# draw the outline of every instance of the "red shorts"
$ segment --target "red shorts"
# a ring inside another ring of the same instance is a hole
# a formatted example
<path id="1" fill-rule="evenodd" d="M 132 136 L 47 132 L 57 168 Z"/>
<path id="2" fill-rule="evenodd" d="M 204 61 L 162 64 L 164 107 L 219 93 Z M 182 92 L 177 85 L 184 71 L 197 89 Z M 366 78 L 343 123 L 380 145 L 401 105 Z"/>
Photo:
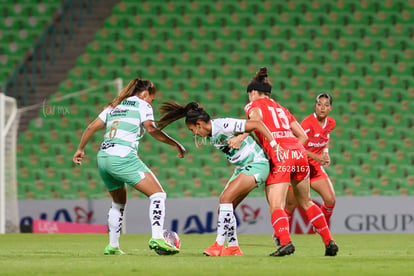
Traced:
<path id="1" fill-rule="evenodd" d="M 299 181 L 303 180 L 309 176 L 309 165 L 305 149 L 291 149 L 284 152 L 284 160 L 282 164 L 278 161 L 274 162 L 271 162 L 271 170 L 267 179 L 266 185 L 281 183 L 290 183 L 292 179 Z"/>
<path id="2" fill-rule="evenodd" d="M 310 182 L 314 182 L 322 179 L 326 179 L 329 178 L 329 177 L 321 164 L 319 164 L 316 166 L 310 164 Z"/>
<path id="3" fill-rule="evenodd" d="M 322 179 L 325 179 L 329 178 L 322 165 L 316 166 L 316 167 L 310 164 L 309 163 L 310 167 L 310 175 L 309 173 L 311 183 Z M 292 190 L 292 188 L 293 187 L 289 186 L 289 190 Z"/>

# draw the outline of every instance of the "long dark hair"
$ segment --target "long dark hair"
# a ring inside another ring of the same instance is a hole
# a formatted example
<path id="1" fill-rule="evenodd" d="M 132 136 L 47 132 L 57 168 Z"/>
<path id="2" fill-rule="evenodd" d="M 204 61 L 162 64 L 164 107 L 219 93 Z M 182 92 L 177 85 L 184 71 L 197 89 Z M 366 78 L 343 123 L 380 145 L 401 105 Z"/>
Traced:
<path id="1" fill-rule="evenodd" d="M 270 80 L 268 78 L 268 71 L 267 67 L 263 67 L 259 69 L 259 70 L 250 82 L 247 87 L 247 93 L 251 92 L 252 90 L 256 90 L 260 94 L 264 94 L 269 97 L 272 89 L 272 84 Z"/>
<path id="2" fill-rule="evenodd" d="M 150 80 L 143 80 L 139 78 L 134 78 L 136 79 L 131 80 L 128 85 L 123 88 L 117 97 L 115 97 L 113 101 L 107 105 L 113 107 L 113 108 L 120 104 L 123 100 L 134 95 L 139 94 L 144 91 L 148 90 L 151 96 L 153 94 L 157 91 L 153 84 Z"/>
<path id="3" fill-rule="evenodd" d="M 210 121 L 210 117 L 208 113 L 196 102 L 191 102 L 187 104 L 183 105 L 176 102 L 171 101 L 169 102 L 163 102 L 159 108 L 160 113 L 161 117 L 159 121 L 157 121 L 157 126 L 160 130 L 164 128 L 173 122 L 182 118 L 185 118 L 185 122 L 189 124 L 195 124 L 199 120 L 206 122 Z"/>

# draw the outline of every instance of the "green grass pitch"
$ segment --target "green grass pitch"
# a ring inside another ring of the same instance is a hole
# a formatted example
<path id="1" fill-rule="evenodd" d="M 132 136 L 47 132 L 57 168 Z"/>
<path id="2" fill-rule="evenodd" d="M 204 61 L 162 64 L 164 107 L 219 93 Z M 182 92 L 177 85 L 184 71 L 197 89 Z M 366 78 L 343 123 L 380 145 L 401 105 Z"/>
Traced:
<path id="1" fill-rule="evenodd" d="M 121 248 L 128 254 L 123 256 L 103 256 L 103 250 L 109 240 L 106 234 L 8 234 L 0 236 L 0 275 L 198 275 L 307 275 L 354 275 L 414 275 L 414 234 L 333 235 L 340 248 L 338 257 L 325 257 L 322 243 L 318 235 L 292 235 L 296 248 L 294 255 L 276 258 L 267 256 L 276 249 L 270 235 L 239 235 L 239 243 L 245 256 L 213 257 L 202 256 L 202 251 L 214 242 L 216 235 L 181 235 L 182 249 L 179 254 L 171 256 L 159 256 L 147 248 L 150 235 L 138 234 L 125 234 L 121 236 Z"/>

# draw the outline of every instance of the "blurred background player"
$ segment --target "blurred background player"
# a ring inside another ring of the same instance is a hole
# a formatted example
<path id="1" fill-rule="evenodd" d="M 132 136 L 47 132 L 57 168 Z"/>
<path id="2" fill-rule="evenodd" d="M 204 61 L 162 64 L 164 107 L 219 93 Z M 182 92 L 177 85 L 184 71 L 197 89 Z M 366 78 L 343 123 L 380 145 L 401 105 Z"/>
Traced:
<path id="1" fill-rule="evenodd" d="M 306 152 L 303 146 L 307 139 L 307 136 L 300 125 L 288 110 L 272 99 L 270 99 L 270 94 L 272 89 L 272 85 L 268 78 L 268 71 L 266 67 L 262 67 L 248 85 L 247 90 L 250 103 L 246 105 L 245 111 L 249 119 L 263 121 L 264 123 L 272 133 L 273 137 L 281 147 L 283 152 L 283 159 L 275 153 L 260 133 L 255 132 L 259 142 L 271 159 L 269 176 L 266 182 L 265 189 L 271 215 L 271 222 L 274 229 L 274 235 L 280 240 L 280 246 L 276 251 L 270 254 L 270 256 L 283 256 L 292 254 L 295 250 L 294 244 L 292 243 L 289 231 L 289 223 L 288 218 L 284 210 L 286 198 L 289 186 L 291 185 L 298 204 L 305 210 L 306 216 L 321 236 L 325 246 L 325 256 L 336 256 L 338 248 L 332 237 L 326 221 L 319 207 L 312 202 L 310 195 L 309 172 L 309 165 L 307 159 Z M 237 148 L 239 138 L 243 139 L 242 135 L 228 143 Z"/>
<path id="2" fill-rule="evenodd" d="M 183 158 L 185 153 L 184 147 L 161 130 L 157 129 L 154 123 L 153 110 L 151 104 L 155 97 L 156 89 L 151 81 L 136 78 L 131 81 L 121 92 L 99 115 L 84 131 L 79 145 L 73 157 L 73 162 L 80 165 L 85 154 L 84 149 L 90 139 L 95 132 L 106 127 L 104 138 L 97 156 L 98 169 L 101 177 L 113 200 L 112 205 L 108 213 L 109 243 L 104 251 L 104 255 L 121 255 L 125 253 L 119 248 L 119 241 L 123 220 L 123 214 L 127 199 L 127 192 L 125 184 L 133 187 L 147 196 L 150 200 L 149 214 L 152 231 L 152 237 L 149 242 L 149 248 L 154 249 L 174 252 L 178 250 L 164 241 L 163 234 L 163 229 L 165 214 L 165 206 L 166 194 L 155 176 L 137 155 L 139 142 L 146 131 L 157 140 L 175 147 L 179 158 Z"/>
<path id="3" fill-rule="evenodd" d="M 331 95 L 326 93 L 320 93 L 316 98 L 316 100 L 314 108 L 315 112 L 304 119 L 301 123 L 301 125 L 308 137 L 308 140 L 304 146 L 307 152 L 310 171 L 310 182 L 311 188 L 317 192 L 321 197 L 323 201 L 321 209 L 329 226 L 330 220 L 336 201 L 333 185 L 323 167 L 324 166 L 330 166 L 330 159 L 328 149 L 329 138 L 331 131 L 335 128 L 336 124 L 335 120 L 331 117 L 328 116 L 332 109 L 332 104 L 333 100 Z M 289 190 L 285 210 L 289 218 L 290 224 L 292 226 L 292 216 L 297 204 L 293 192 L 290 188 Z"/>
<path id="4" fill-rule="evenodd" d="M 229 162 L 236 167 L 233 174 L 226 185 L 219 198 L 219 212 L 217 230 L 217 235 L 215 243 L 204 251 L 204 255 L 215 256 L 242 255 L 238 242 L 237 234 L 236 230 L 237 226 L 234 210 L 237 206 L 249 193 L 253 189 L 264 184 L 269 172 L 269 163 L 261 147 L 256 143 L 252 137 L 247 135 L 247 138 L 242 140 L 239 149 L 233 149 L 228 146 L 228 139 L 238 134 L 255 130 L 268 140 L 272 150 L 278 147 L 270 132 L 262 122 L 258 121 L 227 118 L 211 119 L 209 115 L 198 103 L 192 102 L 186 105 L 166 102 L 162 104 L 160 108 L 162 117 L 158 123 L 158 127 L 162 129 L 171 123 L 177 120 L 185 117 L 185 123 L 194 136 L 208 137 L 207 142 L 212 144 L 223 153 L 225 154 Z M 225 240 L 228 243 L 228 247 L 224 248 Z"/>

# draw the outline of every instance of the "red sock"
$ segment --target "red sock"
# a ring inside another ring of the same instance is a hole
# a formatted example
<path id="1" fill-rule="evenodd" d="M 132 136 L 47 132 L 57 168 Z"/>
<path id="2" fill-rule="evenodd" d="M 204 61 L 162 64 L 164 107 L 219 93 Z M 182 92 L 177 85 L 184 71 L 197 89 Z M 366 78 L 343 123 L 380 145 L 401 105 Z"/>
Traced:
<path id="1" fill-rule="evenodd" d="M 276 209 L 271 215 L 271 222 L 274 229 L 275 235 L 279 239 L 280 243 L 282 246 L 288 244 L 291 240 L 289 230 L 289 224 L 287 216 L 284 210 L 282 209 Z"/>
<path id="2" fill-rule="evenodd" d="M 287 211 L 286 207 L 284 210 L 288 218 L 289 226 L 290 230 L 292 227 L 292 222 L 293 216 L 293 212 L 291 212 Z"/>
<path id="3" fill-rule="evenodd" d="M 308 219 L 312 224 L 315 228 L 316 232 L 320 234 L 322 238 L 325 245 L 327 245 L 332 239 L 332 237 L 328 226 L 324 216 L 321 210 L 318 206 L 314 204 L 314 205 L 309 208 L 306 210 L 306 214 Z"/>
<path id="4" fill-rule="evenodd" d="M 323 213 L 328 224 L 329 225 L 330 223 L 330 219 L 332 215 L 334 207 L 335 207 L 335 204 L 334 204 L 331 206 L 327 205 L 324 201 L 324 203 L 322 203 L 321 208 L 322 213 Z"/>

